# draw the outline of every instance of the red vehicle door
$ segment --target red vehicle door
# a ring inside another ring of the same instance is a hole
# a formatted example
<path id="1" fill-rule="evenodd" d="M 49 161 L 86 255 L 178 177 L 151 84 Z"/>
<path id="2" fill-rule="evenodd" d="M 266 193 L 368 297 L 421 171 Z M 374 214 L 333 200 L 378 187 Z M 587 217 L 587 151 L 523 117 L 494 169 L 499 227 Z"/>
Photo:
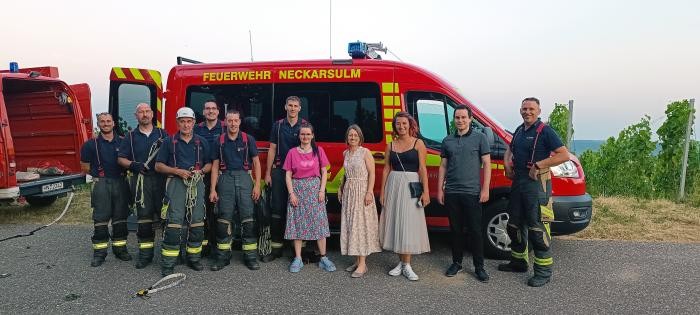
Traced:
<path id="1" fill-rule="evenodd" d="M 112 67 L 110 75 L 109 112 L 114 118 L 118 135 L 124 135 L 134 128 L 136 128 L 138 124 L 134 115 L 136 106 L 141 103 L 146 103 L 150 105 L 154 113 L 153 122 L 156 127 L 163 128 L 163 86 L 160 72 L 155 70 L 121 67 Z"/>

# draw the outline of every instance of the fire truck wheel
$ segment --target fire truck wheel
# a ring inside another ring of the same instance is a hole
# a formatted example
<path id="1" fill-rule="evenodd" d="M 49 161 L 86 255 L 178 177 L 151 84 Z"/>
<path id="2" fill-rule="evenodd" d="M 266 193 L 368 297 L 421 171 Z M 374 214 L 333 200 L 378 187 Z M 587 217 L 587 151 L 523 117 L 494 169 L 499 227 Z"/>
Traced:
<path id="1" fill-rule="evenodd" d="M 511 241 L 506 231 L 508 216 L 507 210 L 508 200 L 504 198 L 499 198 L 486 205 L 483 212 L 483 232 L 484 252 L 486 256 L 495 259 L 507 260 L 510 256 L 510 246 Z"/>
<path id="2" fill-rule="evenodd" d="M 38 197 L 28 196 L 27 195 L 26 200 L 30 205 L 30 206 L 37 207 L 44 207 L 48 206 L 52 204 L 56 201 L 58 196 Z"/>

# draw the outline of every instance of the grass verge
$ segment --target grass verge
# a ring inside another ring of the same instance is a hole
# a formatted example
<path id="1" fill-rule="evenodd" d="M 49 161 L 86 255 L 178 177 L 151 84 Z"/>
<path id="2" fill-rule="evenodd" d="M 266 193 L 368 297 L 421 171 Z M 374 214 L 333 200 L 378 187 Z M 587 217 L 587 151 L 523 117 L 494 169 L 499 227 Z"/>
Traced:
<path id="1" fill-rule="evenodd" d="M 68 196 L 59 199 L 50 206 L 42 207 L 34 207 L 27 205 L 5 205 L 0 208 L 0 224 L 48 224 L 61 214 L 68 200 Z M 92 224 L 92 212 L 90 204 L 90 189 L 88 185 L 79 187 L 75 192 L 75 195 L 65 216 L 56 224 Z"/>
<path id="2" fill-rule="evenodd" d="M 666 200 L 639 200 L 634 198 L 618 197 L 600 197 L 594 198 L 593 211 L 593 219 L 590 225 L 584 230 L 573 235 L 561 237 L 568 239 L 607 239 L 645 241 L 657 241 L 691 243 L 700 242 L 700 209 L 687 204 L 681 204 Z"/>

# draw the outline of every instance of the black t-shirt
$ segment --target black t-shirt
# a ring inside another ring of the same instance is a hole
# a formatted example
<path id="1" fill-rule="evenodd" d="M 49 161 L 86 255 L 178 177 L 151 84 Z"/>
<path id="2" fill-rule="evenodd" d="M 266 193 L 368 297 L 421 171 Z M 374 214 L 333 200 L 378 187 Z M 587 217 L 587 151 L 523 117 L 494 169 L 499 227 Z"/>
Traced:
<path id="1" fill-rule="evenodd" d="M 523 123 L 516 130 L 511 145 L 511 149 L 513 154 L 514 166 L 515 170 L 528 170 L 528 164 L 532 159 L 532 163 L 548 158 L 552 151 L 563 146 L 562 142 L 556 133 L 549 125 L 545 125 L 538 137 L 537 130 L 538 126 L 543 123 L 538 119 L 536 123 L 526 129 Z M 534 154 L 534 156 L 532 151 L 534 142 L 536 138 L 538 138 Z"/>
<path id="2" fill-rule="evenodd" d="M 243 137 L 240 131 L 235 140 L 231 140 L 228 134 L 224 135 L 224 141 L 223 145 L 218 138 L 215 146 L 212 150 L 212 160 L 220 160 L 225 166 L 227 170 L 244 170 L 244 157 L 247 161 L 248 169 L 252 169 L 252 158 L 258 156 L 258 152 L 255 138 L 247 133 L 247 144 L 243 142 Z M 223 161 L 221 156 L 223 153 Z M 246 152 L 248 156 L 246 158 Z"/>
<path id="3" fill-rule="evenodd" d="M 290 125 L 288 119 L 284 118 L 273 123 L 270 135 L 270 142 L 277 144 L 275 162 L 276 167 L 281 167 L 284 163 L 287 154 L 290 149 L 300 145 L 299 132 L 302 124 L 304 120 L 299 118 L 294 126 Z"/>
<path id="4" fill-rule="evenodd" d="M 99 134 L 97 138 L 86 141 L 81 148 L 81 162 L 90 164 L 90 175 L 94 177 L 100 177 L 117 178 L 123 175 L 124 170 L 118 165 L 117 160 L 119 149 L 122 139 L 116 136 L 115 136 L 111 142 L 106 140 Z M 101 175 L 100 171 L 100 166 L 104 172 Z"/>

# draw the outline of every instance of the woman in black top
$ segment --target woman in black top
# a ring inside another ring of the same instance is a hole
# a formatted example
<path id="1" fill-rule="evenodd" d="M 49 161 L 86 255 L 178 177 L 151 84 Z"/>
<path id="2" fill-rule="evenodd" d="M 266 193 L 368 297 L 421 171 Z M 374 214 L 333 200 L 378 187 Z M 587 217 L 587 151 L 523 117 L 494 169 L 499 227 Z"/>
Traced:
<path id="1" fill-rule="evenodd" d="M 383 208 L 380 218 L 380 240 L 383 249 L 393 251 L 399 254 L 400 263 L 388 273 L 393 276 L 403 275 L 410 280 L 415 281 L 419 278 L 412 269 L 410 263 L 411 255 L 430 251 L 425 216 L 423 209 L 430 201 L 429 197 L 427 172 L 425 163 L 427 152 L 424 142 L 417 138 L 418 127 L 414 118 L 406 112 L 398 112 L 393 119 L 393 141 L 387 145 L 385 152 L 386 157 L 382 180 L 380 199 Z M 423 192 L 419 198 L 411 198 L 410 182 L 419 183 L 413 186 L 422 186 Z"/>

